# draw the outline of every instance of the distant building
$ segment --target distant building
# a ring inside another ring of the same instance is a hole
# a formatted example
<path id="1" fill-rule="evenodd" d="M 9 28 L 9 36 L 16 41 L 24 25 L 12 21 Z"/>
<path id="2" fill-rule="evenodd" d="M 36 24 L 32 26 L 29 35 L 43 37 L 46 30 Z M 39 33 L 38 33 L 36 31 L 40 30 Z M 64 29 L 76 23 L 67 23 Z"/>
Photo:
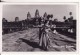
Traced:
<path id="1" fill-rule="evenodd" d="M 45 12 L 43 16 L 43 17 L 47 17 L 47 13 Z"/>
<path id="2" fill-rule="evenodd" d="M 27 14 L 27 19 L 31 19 L 31 15 L 29 11 Z"/>
<path id="3" fill-rule="evenodd" d="M 45 21 L 46 19 L 47 21 L 47 13 L 45 12 L 43 16 Z"/>
<path id="4" fill-rule="evenodd" d="M 35 18 L 36 18 L 40 17 L 38 9 L 37 9 L 35 13 Z"/>
<path id="5" fill-rule="evenodd" d="M 19 21 L 19 17 L 15 17 L 15 22 L 18 22 Z"/>
<path id="6" fill-rule="evenodd" d="M 70 21 L 74 20 L 73 19 L 72 12 L 70 12 L 69 15 L 70 15 L 69 20 Z"/>
<path id="7" fill-rule="evenodd" d="M 55 17 L 54 22 L 58 22 L 58 19 L 56 18 Z"/>
<path id="8" fill-rule="evenodd" d="M 2 22 L 6 22 L 8 21 L 4 18 L 3 17 Z"/>

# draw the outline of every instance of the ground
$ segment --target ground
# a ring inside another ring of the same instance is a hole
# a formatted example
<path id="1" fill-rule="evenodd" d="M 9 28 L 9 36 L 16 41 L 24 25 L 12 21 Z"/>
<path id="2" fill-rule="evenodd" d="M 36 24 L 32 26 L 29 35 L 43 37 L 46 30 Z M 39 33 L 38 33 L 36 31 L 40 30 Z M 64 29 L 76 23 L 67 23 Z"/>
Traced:
<path id="1" fill-rule="evenodd" d="M 2 50 L 7 52 L 11 51 L 9 52 L 14 52 L 12 51 L 17 52 L 15 51 L 20 52 L 34 51 L 45 51 L 38 46 L 39 40 L 38 36 L 39 32 L 39 29 L 37 28 L 33 28 L 31 29 L 25 30 L 12 33 L 6 34 L 5 33 L 2 37 Z M 57 33 L 59 34 L 55 34 L 50 32 L 48 33 L 51 41 L 49 48 L 48 46 L 48 51 L 75 51 L 76 49 L 76 40 L 72 38 L 68 38 L 70 37 Z M 19 40 L 21 37 L 24 41 Z"/>

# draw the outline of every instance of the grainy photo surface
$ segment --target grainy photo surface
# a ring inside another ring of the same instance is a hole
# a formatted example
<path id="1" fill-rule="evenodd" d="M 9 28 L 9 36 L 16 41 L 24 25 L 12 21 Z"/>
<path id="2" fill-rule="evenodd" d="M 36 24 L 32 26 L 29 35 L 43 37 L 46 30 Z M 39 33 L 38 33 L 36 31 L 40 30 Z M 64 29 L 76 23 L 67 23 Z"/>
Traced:
<path id="1" fill-rule="evenodd" d="M 54 51 L 52 52 L 56 51 L 58 52 L 62 51 L 66 51 L 70 52 L 72 51 L 76 51 L 76 5 L 3 5 L 3 10 L 2 27 L 2 51 L 7 52 L 24 52 L 31 51 L 29 52 L 36 51 Z"/>

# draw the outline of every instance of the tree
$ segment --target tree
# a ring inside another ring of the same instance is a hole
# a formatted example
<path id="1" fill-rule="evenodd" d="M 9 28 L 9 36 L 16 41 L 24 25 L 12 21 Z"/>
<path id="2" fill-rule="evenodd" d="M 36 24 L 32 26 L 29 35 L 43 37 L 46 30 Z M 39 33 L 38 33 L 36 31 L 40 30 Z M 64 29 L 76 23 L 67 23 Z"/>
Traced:
<path id="1" fill-rule="evenodd" d="M 68 19 L 69 22 L 72 22 L 73 20 L 72 12 L 69 13 L 70 17 Z"/>
<path id="2" fill-rule="evenodd" d="M 72 15 L 72 12 L 69 12 L 69 15 Z"/>
<path id="3" fill-rule="evenodd" d="M 53 18 L 53 15 L 51 13 L 51 18 Z"/>
<path id="4" fill-rule="evenodd" d="M 48 19 L 54 17 L 52 16 L 54 15 L 51 14 L 47 15 L 47 17 Z"/>
<path id="5" fill-rule="evenodd" d="M 66 16 L 63 17 L 64 21 L 66 20 Z"/>

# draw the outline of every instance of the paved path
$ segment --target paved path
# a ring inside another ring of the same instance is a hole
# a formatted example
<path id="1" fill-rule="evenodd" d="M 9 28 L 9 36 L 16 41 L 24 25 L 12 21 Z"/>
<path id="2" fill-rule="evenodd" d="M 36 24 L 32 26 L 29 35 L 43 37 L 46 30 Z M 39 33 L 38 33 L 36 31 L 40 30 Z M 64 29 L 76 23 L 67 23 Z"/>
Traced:
<path id="1" fill-rule="evenodd" d="M 39 30 L 34 28 L 35 29 L 30 29 L 22 31 L 20 31 L 8 34 L 3 35 L 2 41 L 3 39 L 2 45 L 3 43 L 2 48 L 2 50 L 5 51 L 13 51 L 11 52 L 15 51 L 14 52 L 18 51 L 16 52 L 20 51 L 18 52 L 22 51 L 20 52 L 24 51 L 22 52 L 31 51 L 43 51 L 43 50 L 39 48 L 38 44 L 39 38 L 38 39 Z M 60 34 L 54 34 L 50 32 L 48 33 L 51 41 L 50 45 L 48 49 L 48 51 L 75 51 L 76 49 L 76 40 Z M 27 42 L 24 42 L 20 40 L 19 39 L 19 38 L 23 38 L 24 40 L 25 41 Z"/>

